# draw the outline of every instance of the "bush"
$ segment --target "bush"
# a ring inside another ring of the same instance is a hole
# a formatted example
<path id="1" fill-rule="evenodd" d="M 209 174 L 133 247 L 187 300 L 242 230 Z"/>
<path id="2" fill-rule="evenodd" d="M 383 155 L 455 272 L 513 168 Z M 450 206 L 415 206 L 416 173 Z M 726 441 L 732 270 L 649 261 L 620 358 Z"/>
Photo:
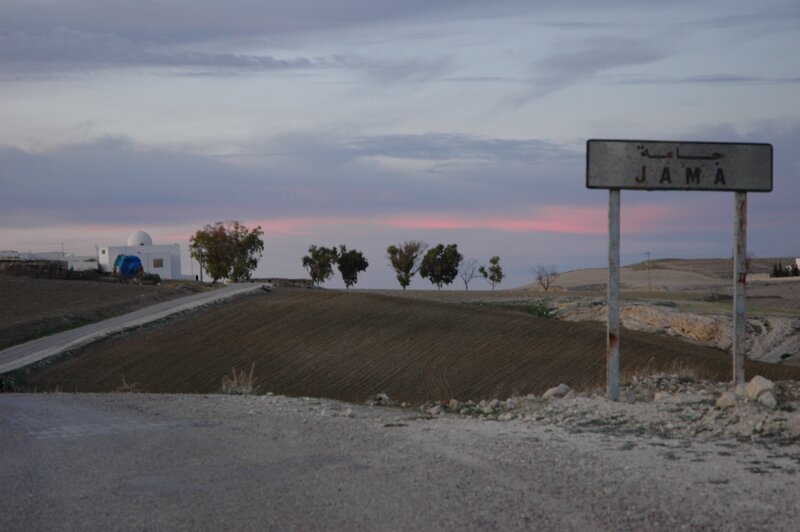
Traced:
<path id="1" fill-rule="evenodd" d="M 533 304 L 529 306 L 528 311 L 531 314 L 537 317 L 548 319 L 553 317 L 553 309 L 543 304 Z"/>
<path id="2" fill-rule="evenodd" d="M 254 369 L 255 363 L 252 363 L 248 374 L 244 369 L 237 372 L 236 368 L 232 368 L 232 372 L 230 376 L 224 376 L 222 379 L 221 391 L 225 394 L 242 395 L 251 395 L 256 393 L 256 379 L 254 375 Z"/>

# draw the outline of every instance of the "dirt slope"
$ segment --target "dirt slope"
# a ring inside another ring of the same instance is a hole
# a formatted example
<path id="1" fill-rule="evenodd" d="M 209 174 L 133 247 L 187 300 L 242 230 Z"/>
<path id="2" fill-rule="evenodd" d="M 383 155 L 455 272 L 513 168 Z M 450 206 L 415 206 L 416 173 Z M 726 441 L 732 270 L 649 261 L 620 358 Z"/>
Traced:
<path id="1" fill-rule="evenodd" d="M 459 304 L 438 303 L 366 293 L 287 289 L 245 297 L 147 329 L 95 344 L 75 356 L 35 371 L 26 378 L 31 389 L 51 390 L 57 387 L 66 392 L 115 391 L 124 380 L 146 392 L 213 393 L 220 391 L 221 379 L 234 367 L 247 370 L 253 362 L 260 391 L 361 401 L 376 393 L 385 392 L 393 399 L 411 402 L 446 398 L 475 399 L 541 392 L 560 382 L 581 386 L 604 384 L 604 328 L 601 324 L 577 323 L 540 319 L 515 311 Z M 724 380 L 730 373 L 729 356 L 716 350 L 690 345 L 675 339 L 626 331 L 622 338 L 623 371 L 644 367 L 654 370 L 679 363 Z M 769 377 L 800 376 L 800 370 L 759 364 L 757 371 Z"/>
<path id="2" fill-rule="evenodd" d="M 41 279 L 0 275 L 0 349 L 46 334 L 74 327 L 125 313 L 166 300 L 191 294 L 198 290 L 186 284 L 139 285 L 80 280 Z"/>

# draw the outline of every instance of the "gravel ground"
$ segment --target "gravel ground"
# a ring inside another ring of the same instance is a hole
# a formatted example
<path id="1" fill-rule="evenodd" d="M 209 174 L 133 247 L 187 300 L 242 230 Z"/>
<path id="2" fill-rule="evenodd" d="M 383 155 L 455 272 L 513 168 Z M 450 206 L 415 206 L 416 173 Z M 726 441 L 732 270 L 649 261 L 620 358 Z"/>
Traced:
<path id="1" fill-rule="evenodd" d="M 630 425 L 647 414 L 624 416 L 620 411 L 653 408 L 655 400 L 611 404 L 600 398 L 518 399 L 515 409 L 494 404 L 492 414 L 430 414 L 409 408 L 357 405 L 317 399 L 259 396 L 107 394 L 1 394 L 0 403 L 0 530 L 262 529 L 300 530 L 628 530 L 632 529 L 795 530 L 800 515 L 799 494 L 800 446 L 795 439 L 733 438 L 681 431 L 665 433 Z M 593 408 L 619 421 L 614 424 L 584 423 Z M 741 409 L 759 406 L 743 403 Z"/>

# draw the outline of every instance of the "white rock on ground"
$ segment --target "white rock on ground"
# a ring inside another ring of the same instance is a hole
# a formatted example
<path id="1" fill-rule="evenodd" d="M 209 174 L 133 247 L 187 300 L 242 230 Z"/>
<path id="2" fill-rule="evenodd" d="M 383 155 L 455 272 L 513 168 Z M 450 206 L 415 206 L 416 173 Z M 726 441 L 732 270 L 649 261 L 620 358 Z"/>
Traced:
<path id="1" fill-rule="evenodd" d="M 747 385 L 746 392 L 749 399 L 754 400 L 758 400 L 763 393 L 774 391 L 774 383 L 771 381 L 759 375 L 754 377 Z"/>
<path id="2" fill-rule="evenodd" d="M 562 383 L 557 386 L 549 389 L 543 394 L 543 399 L 560 398 L 564 398 L 572 389 L 567 385 Z"/>
<path id="3" fill-rule="evenodd" d="M 758 401 L 762 404 L 768 407 L 773 409 L 777 407 L 777 400 L 772 390 L 768 390 L 759 395 Z"/>
<path id="4" fill-rule="evenodd" d="M 438 415 L 442 414 L 444 410 L 443 409 L 440 405 L 435 405 L 427 410 L 427 413 L 433 415 Z"/>
<path id="5" fill-rule="evenodd" d="M 737 404 L 737 398 L 735 393 L 730 391 L 726 391 L 720 396 L 716 402 L 716 406 L 720 408 L 726 408 L 735 407 Z"/>

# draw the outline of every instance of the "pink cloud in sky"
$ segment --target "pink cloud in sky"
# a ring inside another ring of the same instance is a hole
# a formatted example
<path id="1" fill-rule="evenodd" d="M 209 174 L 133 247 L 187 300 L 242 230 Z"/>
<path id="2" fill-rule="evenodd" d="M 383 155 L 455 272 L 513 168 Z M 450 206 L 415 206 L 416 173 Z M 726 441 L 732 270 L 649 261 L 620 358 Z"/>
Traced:
<path id="1" fill-rule="evenodd" d="M 421 229 L 486 229 L 510 232 L 543 232 L 582 235 L 602 235 L 606 233 L 608 221 L 607 207 L 579 207 L 564 205 L 554 205 L 536 209 L 532 215 L 511 217 L 455 214 L 442 216 L 436 215 L 410 215 L 390 217 L 379 221 L 384 224 L 396 228 Z M 632 206 L 622 209 L 622 230 L 629 234 L 640 234 L 661 227 L 669 220 L 681 219 L 680 207 L 665 204 Z"/>

